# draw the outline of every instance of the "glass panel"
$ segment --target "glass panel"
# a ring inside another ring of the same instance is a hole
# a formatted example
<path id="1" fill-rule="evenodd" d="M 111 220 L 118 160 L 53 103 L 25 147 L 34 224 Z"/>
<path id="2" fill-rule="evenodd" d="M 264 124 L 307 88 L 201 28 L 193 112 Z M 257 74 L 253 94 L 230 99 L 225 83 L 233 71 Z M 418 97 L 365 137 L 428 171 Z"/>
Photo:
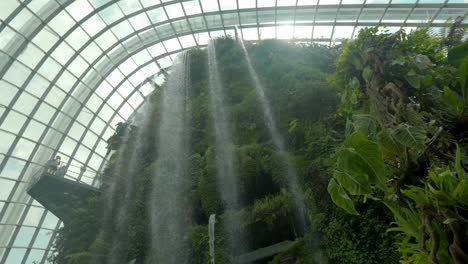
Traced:
<path id="1" fill-rule="evenodd" d="M 332 36 L 331 35 L 333 28 L 332 26 L 315 26 L 313 29 L 313 38 L 316 39 L 328 39 Z"/>
<path id="2" fill-rule="evenodd" d="M 12 248 L 14 249 L 11 249 L 6 260 L 5 264 L 16 264 L 21 263 L 22 260 L 26 252 L 26 249 Z"/>
<path id="3" fill-rule="evenodd" d="M 32 41 L 33 42 L 37 45 L 44 51 L 48 51 L 59 39 L 55 34 L 51 33 L 52 31 L 45 26 L 37 35 L 36 35 Z"/>
<path id="4" fill-rule="evenodd" d="M 75 20 L 78 21 L 82 19 L 87 15 L 93 11 L 94 9 L 88 2 L 87 0 L 77 0 L 68 6 L 66 9 Z"/>
<path id="5" fill-rule="evenodd" d="M 109 84 L 109 83 L 105 81 L 103 82 L 102 82 L 100 86 L 96 89 L 96 93 L 102 98 L 105 99 L 111 93 L 113 89 L 112 88 Z"/>
<path id="6" fill-rule="evenodd" d="M 70 44 L 75 50 L 79 50 L 79 48 L 85 44 L 89 39 L 89 38 L 85 32 L 79 27 L 78 27 L 68 36 L 66 40 L 68 44 Z"/>
<path id="7" fill-rule="evenodd" d="M 55 112 L 55 109 L 48 105 L 44 103 L 42 103 L 35 115 L 35 119 L 47 124 L 50 120 L 52 116 Z"/>
<path id="8" fill-rule="evenodd" d="M 91 131 L 89 129 L 84 139 L 82 144 L 83 144 L 89 147 L 90 148 L 94 147 L 95 143 L 99 140 L 98 136 L 94 133 Z"/>
<path id="9" fill-rule="evenodd" d="M 15 240 L 13 244 L 13 246 L 21 247 L 25 247 L 29 246 L 29 244 L 35 231 L 35 228 L 29 227 L 23 227 L 25 226 L 21 227 Z"/>
<path id="10" fill-rule="evenodd" d="M 121 97 L 127 98 L 130 93 L 134 91 L 135 88 L 134 87 L 129 81 L 125 81 L 118 89 L 119 94 L 123 96 Z"/>
<path id="11" fill-rule="evenodd" d="M 194 40 L 193 35 L 188 35 L 180 37 L 179 38 L 179 39 L 182 44 L 183 48 L 186 48 L 196 46 L 196 44 Z"/>
<path id="12" fill-rule="evenodd" d="M 34 69 L 38 63 L 42 58 L 44 56 L 44 52 L 39 49 L 32 43 L 28 43 L 28 44 L 25 50 L 19 55 L 18 60 L 22 62 L 26 65 L 32 69 Z"/>
<path id="13" fill-rule="evenodd" d="M 58 218 L 50 212 L 48 212 L 46 216 L 42 225 L 42 227 L 46 228 L 55 229 L 56 226 L 58 221 Z"/>
<path id="14" fill-rule="evenodd" d="M 15 136 L 14 135 L 0 130 L 0 137 L 2 140 L 2 144 L 0 144 L 0 153 L 5 154 L 3 153 L 7 153 L 9 149 L 15 138 Z"/>
<path id="15" fill-rule="evenodd" d="M 23 136 L 30 139 L 34 141 L 38 141 L 43 132 L 45 128 L 45 125 L 41 124 L 38 122 L 34 120 L 30 120 L 29 124 L 24 133 Z"/>
<path id="16" fill-rule="evenodd" d="M 371 22 L 375 23 L 379 22 L 379 21 L 383 14 L 385 10 L 386 9 L 380 8 L 364 8 L 359 18 L 359 21 L 362 22 Z"/>
<path id="17" fill-rule="evenodd" d="M 126 105 L 125 103 L 119 111 L 120 116 L 121 115 L 124 120 L 127 120 L 130 115 L 133 114 L 134 110 L 130 105 L 126 103 Z"/>
<path id="18" fill-rule="evenodd" d="M 63 65 L 67 63 L 70 58 L 75 54 L 75 50 L 72 49 L 67 43 L 63 42 L 56 48 L 56 49 L 52 54 L 51 56 L 57 60 L 57 61 Z"/>
<path id="19" fill-rule="evenodd" d="M 23 92 L 16 102 L 13 108 L 18 111 L 26 115 L 29 115 L 38 101 L 38 99 L 32 96 L 27 93 Z"/>
<path id="20" fill-rule="evenodd" d="M 244 8 L 255 8 L 257 0 L 245 0 L 243 1 L 239 1 L 239 8 L 243 9 Z M 230 9 L 234 9 L 236 8 L 236 4 L 235 1 L 230 1 L 231 7 Z M 265 2 L 263 1 L 258 1 L 261 2 Z"/>
<path id="21" fill-rule="evenodd" d="M 199 2 L 201 3 L 203 10 L 205 13 L 208 12 L 216 11 L 220 10 L 218 8 L 217 0 L 200 0 Z"/>
<path id="22" fill-rule="evenodd" d="M 19 158 L 27 160 L 29 157 L 36 144 L 28 140 L 22 138 L 22 139 L 19 140 L 14 149 L 12 155 Z M 21 169 L 19 168 L 14 168 L 17 169 Z"/>
<path id="23" fill-rule="evenodd" d="M 316 17 L 316 21 L 321 22 L 333 22 L 335 18 L 337 10 L 337 8 L 319 8 L 317 11 Z"/>
<path id="24" fill-rule="evenodd" d="M 142 9 L 142 7 L 139 3 L 139 1 L 120 1 L 118 4 L 121 8 L 123 12 L 127 15 L 131 14 Z"/>
<path id="25" fill-rule="evenodd" d="M 14 181 L 3 179 L 0 178 L 0 199 L 3 200 L 7 200 L 9 195 L 12 190 L 15 183 Z M 3 173 L 0 175 L 4 176 Z"/>
<path id="26" fill-rule="evenodd" d="M 296 2 L 296 0 L 277 0 L 277 5 L 280 6 L 295 6 Z M 335 0 L 328 0 L 324 2 L 334 1 Z"/>
<path id="27" fill-rule="evenodd" d="M 405 20 L 408 15 L 410 11 L 409 9 L 399 8 L 389 8 L 385 14 L 382 20 L 382 22 L 401 22 Z"/>
<path id="28" fill-rule="evenodd" d="M 23 223 L 25 225 L 38 226 L 43 213 L 44 213 L 45 210 L 42 208 L 31 206 Z"/>
<path id="29" fill-rule="evenodd" d="M 49 91 L 49 93 L 45 99 L 45 101 L 52 105 L 56 106 L 58 107 L 63 101 L 66 95 L 62 90 L 55 86 Z"/>
<path id="30" fill-rule="evenodd" d="M 143 50 L 132 56 L 133 60 L 140 66 L 149 61 L 153 59 L 152 58 L 146 49 Z"/>
<path id="31" fill-rule="evenodd" d="M 26 163 L 26 162 L 10 157 L 7 162 L 2 172 L 2 176 L 12 179 L 18 179 Z"/>
<path id="32" fill-rule="evenodd" d="M 71 155 L 75 148 L 78 143 L 78 142 L 74 140 L 69 137 L 66 137 L 63 142 L 61 146 L 60 147 L 59 151 L 66 155 Z"/>
<path id="33" fill-rule="evenodd" d="M 55 78 L 57 74 L 60 70 L 62 68 L 55 60 L 50 57 L 49 57 L 38 71 L 41 75 L 50 81 L 51 81 Z"/>
<path id="34" fill-rule="evenodd" d="M 87 159 L 91 152 L 90 149 L 86 148 L 84 145 L 80 145 L 80 146 L 74 157 L 74 159 L 75 159 L 83 163 L 85 163 Z"/>
<path id="35" fill-rule="evenodd" d="M 191 24 L 193 30 L 196 31 L 202 30 L 206 29 L 206 26 L 204 21 L 202 17 L 193 17 L 188 19 L 190 24 Z"/>
<path id="36" fill-rule="evenodd" d="M 171 52 L 181 48 L 177 38 L 174 38 L 163 42 L 165 47 L 166 47 L 168 52 Z"/>
<path id="37" fill-rule="evenodd" d="M 178 4 L 169 5 L 165 7 L 167 13 L 170 19 L 172 19 L 184 16 L 184 14 L 181 6 L 180 3 L 176 3 Z"/>
<path id="38" fill-rule="evenodd" d="M 17 113 L 13 111 L 10 111 L 8 115 L 4 121 L 1 125 L 1 128 L 10 132 L 17 134 L 26 120 L 26 117 Z"/>
<path id="39" fill-rule="evenodd" d="M 352 26 L 336 26 L 334 30 L 334 35 L 331 37 L 335 40 L 337 39 L 350 38 L 353 30 L 355 28 Z"/>
<path id="40" fill-rule="evenodd" d="M 152 10 L 147 11 L 147 13 L 153 24 L 156 24 L 160 22 L 168 20 L 167 19 L 167 17 L 163 9 L 161 8 L 157 8 Z"/>
<path id="41" fill-rule="evenodd" d="M 80 77 L 83 73 L 89 66 L 89 65 L 85 60 L 80 57 L 76 57 L 73 62 L 69 65 L 68 70 L 75 75 L 75 76 Z"/>
<path id="42" fill-rule="evenodd" d="M 192 15 L 199 14 L 201 13 L 201 9 L 199 3 L 196 1 L 185 1 L 187 2 L 183 2 L 184 9 L 187 15 Z M 231 0 L 225 0 L 228 1 L 233 1 Z M 226 1 L 222 1 L 220 2 L 224 2 Z"/>
<path id="43" fill-rule="evenodd" d="M 83 23 L 81 27 L 91 36 L 93 36 L 95 35 L 106 27 L 106 25 L 99 15 L 100 14 L 96 14 L 94 15 Z"/>
<path id="44" fill-rule="evenodd" d="M 133 28 L 131 27 L 130 23 L 125 20 L 110 29 L 112 30 L 112 32 L 116 35 L 118 39 L 121 39 L 129 35 L 134 32 Z"/>
<path id="45" fill-rule="evenodd" d="M 294 30 L 294 38 L 299 39 L 310 39 L 312 32 L 312 26 L 296 26 Z"/>
<path id="46" fill-rule="evenodd" d="M 30 252 L 27 260 L 26 263 L 30 263 L 32 264 L 36 263 L 40 263 L 45 252 L 44 250 L 32 249 Z"/>
<path id="47" fill-rule="evenodd" d="M 244 12 L 240 13 L 241 18 L 240 19 L 242 23 L 242 25 L 256 24 L 257 22 L 257 15 L 255 11 L 251 11 L 249 12 Z M 210 22 L 207 23 L 210 25 L 211 28 Z"/>
<path id="48" fill-rule="evenodd" d="M 40 229 L 33 245 L 33 247 L 38 248 L 47 248 L 47 246 L 50 240 L 52 235 L 52 231 L 50 230 L 44 229 Z"/>
<path id="49" fill-rule="evenodd" d="M 27 90 L 38 97 L 41 97 L 46 90 L 50 83 L 50 82 L 45 79 L 39 75 L 37 74 L 35 74 L 27 88 Z M 2 92 L 3 94 L 3 89 Z"/>
<path id="50" fill-rule="evenodd" d="M 123 17 L 124 14 L 121 11 L 118 5 L 114 4 L 113 4 L 104 9 L 99 12 L 100 16 L 104 22 L 108 25 L 112 24 L 114 22 L 119 19 Z"/>
<path id="51" fill-rule="evenodd" d="M 280 26 L 278 27 L 277 28 L 277 38 L 282 39 L 291 39 L 293 35 L 293 26 Z"/>
<path id="52" fill-rule="evenodd" d="M 112 46 L 112 44 L 116 43 L 117 42 L 117 38 L 113 35 L 111 31 L 105 31 L 101 36 L 96 39 L 96 43 L 104 50 L 106 50 Z"/>
<path id="53" fill-rule="evenodd" d="M 102 108 L 100 112 L 99 111 L 99 115 L 102 119 L 106 120 L 110 120 L 115 111 L 116 110 L 114 110 L 107 105 L 109 104 L 105 104 Z"/>
<path id="54" fill-rule="evenodd" d="M 64 35 L 70 28 L 74 26 L 76 22 L 75 22 L 69 14 L 64 10 L 63 10 L 49 22 L 49 26 L 60 35 Z"/>
<path id="55" fill-rule="evenodd" d="M 13 98 L 16 94 L 18 92 L 18 88 L 17 88 L 10 84 L 2 80 L 0 80 L 0 91 L 1 89 L 0 103 L 1 105 L 8 106 Z"/>
<path id="56" fill-rule="evenodd" d="M 14 84 L 18 87 L 21 87 L 25 81 L 32 71 L 21 63 L 14 61 L 13 63 L 3 77 L 6 80 Z"/>
<path id="57" fill-rule="evenodd" d="M 148 18 L 146 14 L 147 13 L 142 13 L 138 15 L 130 18 L 129 20 L 132 25 L 135 29 L 135 30 L 139 30 L 142 29 L 151 25 L 151 21 Z"/>

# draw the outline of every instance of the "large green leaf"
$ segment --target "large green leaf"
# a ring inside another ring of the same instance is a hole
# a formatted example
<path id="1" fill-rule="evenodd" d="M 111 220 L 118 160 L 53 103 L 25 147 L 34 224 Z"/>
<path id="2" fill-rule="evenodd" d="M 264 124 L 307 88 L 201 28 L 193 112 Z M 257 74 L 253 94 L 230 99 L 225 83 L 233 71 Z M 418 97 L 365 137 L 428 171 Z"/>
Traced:
<path id="1" fill-rule="evenodd" d="M 405 149 L 405 147 L 400 144 L 396 141 L 392 135 L 393 130 L 387 128 L 383 128 L 379 133 L 377 138 L 381 149 L 385 158 L 394 159 L 401 156 L 406 154 Z"/>
<path id="2" fill-rule="evenodd" d="M 369 66 L 365 68 L 364 69 L 362 75 L 363 79 L 367 82 L 369 82 L 370 79 L 372 75 L 372 71 L 370 67 Z"/>
<path id="3" fill-rule="evenodd" d="M 395 218 L 395 224 L 397 224 L 397 227 L 390 228 L 386 231 L 395 231 L 402 232 L 414 238 L 419 239 L 420 235 L 419 227 L 421 224 L 421 218 L 417 210 L 410 204 L 408 204 L 408 208 L 402 207 L 396 204 L 389 202 L 383 202 L 392 212 Z"/>
<path id="4" fill-rule="evenodd" d="M 385 190 L 385 186 L 384 165 L 381 151 L 378 145 L 374 142 L 367 139 L 362 132 L 357 131 L 353 133 L 346 139 L 345 146 L 338 152 L 337 171 L 334 175 L 340 184 L 350 193 L 354 195 L 358 195 L 371 194 L 372 190 L 371 185 L 375 184 L 380 190 Z"/>
<path id="5" fill-rule="evenodd" d="M 409 84 L 413 87 L 417 89 L 419 89 L 421 86 L 421 82 L 419 78 L 415 72 L 413 71 L 415 70 L 410 70 L 406 75 L 405 77 Z"/>
<path id="6" fill-rule="evenodd" d="M 354 130 L 362 132 L 364 135 L 369 136 L 375 136 L 377 130 L 377 126 L 375 118 L 371 115 L 369 114 L 354 114 L 353 117 L 353 122 Z"/>
<path id="7" fill-rule="evenodd" d="M 393 137 L 396 141 L 404 146 L 414 148 L 420 148 L 424 147 L 426 138 L 426 132 L 423 128 L 409 125 L 409 124 L 404 123 L 399 125 L 398 126 L 398 127 L 392 131 L 392 135 Z"/>
<path id="8" fill-rule="evenodd" d="M 459 98 L 459 96 L 452 90 L 447 86 L 444 86 L 443 91 L 443 98 L 444 102 L 448 104 L 449 106 L 453 107 L 454 110 L 459 113 L 462 112 L 464 104 L 463 99 Z"/>
<path id="9" fill-rule="evenodd" d="M 345 210 L 350 214 L 359 215 L 359 214 L 355 209 L 354 204 L 352 200 L 343 188 L 343 187 L 338 184 L 335 180 L 336 179 L 331 179 L 328 186 L 327 190 L 335 204 Z"/>
<path id="10" fill-rule="evenodd" d="M 468 42 L 467 42 L 463 44 L 455 47 L 449 50 L 448 53 L 448 59 L 449 63 L 457 67 L 462 63 L 464 59 L 468 57 Z"/>

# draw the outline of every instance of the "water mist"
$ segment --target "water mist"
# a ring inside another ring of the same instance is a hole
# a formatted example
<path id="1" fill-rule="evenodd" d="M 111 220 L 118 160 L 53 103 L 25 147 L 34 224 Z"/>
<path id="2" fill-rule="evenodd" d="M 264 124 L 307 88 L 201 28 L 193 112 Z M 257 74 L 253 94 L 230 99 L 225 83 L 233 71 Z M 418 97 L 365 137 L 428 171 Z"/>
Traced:
<path id="1" fill-rule="evenodd" d="M 184 264 L 188 259 L 189 245 L 185 243 L 190 221 L 190 207 L 189 194 L 190 185 L 188 172 L 190 148 L 189 144 L 191 121 L 189 87 L 190 83 L 189 76 L 189 61 L 188 53 L 184 52 L 178 56 L 174 62 L 167 84 L 162 90 L 161 113 L 157 146 L 158 156 L 153 169 L 152 191 L 149 204 L 151 231 L 151 263 Z"/>

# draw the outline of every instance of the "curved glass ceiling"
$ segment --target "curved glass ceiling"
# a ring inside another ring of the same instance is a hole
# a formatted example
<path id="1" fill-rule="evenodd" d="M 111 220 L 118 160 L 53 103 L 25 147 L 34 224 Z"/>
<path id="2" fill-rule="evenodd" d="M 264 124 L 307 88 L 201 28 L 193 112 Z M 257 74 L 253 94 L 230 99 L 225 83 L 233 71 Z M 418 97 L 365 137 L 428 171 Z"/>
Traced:
<path id="1" fill-rule="evenodd" d="M 234 34 L 234 26 L 239 25 L 241 37 L 247 40 L 278 38 L 304 42 L 316 42 L 332 45 L 357 34 L 359 29 L 366 26 L 386 26 L 390 31 L 427 25 L 430 21 L 432 27 L 442 27 L 448 19 L 462 16 L 467 25 L 468 0 L 202 0 L 180 1 L 137 0 L 0 0 L 0 247 L 0 263 L 20 263 L 45 262 L 50 251 L 55 231 L 62 224 L 55 216 L 45 210 L 25 192 L 33 176 L 52 155 L 59 154 L 70 167 L 67 177 L 88 184 L 96 184 L 96 175 L 106 162 L 106 139 L 113 134 L 115 124 L 125 121 L 144 104 L 145 98 L 155 89 L 153 83 L 163 83 L 163 75 L 158 75 L 160 69 L 170 66 L 177 53 L 189 48 L 206 46 L 209 38 Z"/>

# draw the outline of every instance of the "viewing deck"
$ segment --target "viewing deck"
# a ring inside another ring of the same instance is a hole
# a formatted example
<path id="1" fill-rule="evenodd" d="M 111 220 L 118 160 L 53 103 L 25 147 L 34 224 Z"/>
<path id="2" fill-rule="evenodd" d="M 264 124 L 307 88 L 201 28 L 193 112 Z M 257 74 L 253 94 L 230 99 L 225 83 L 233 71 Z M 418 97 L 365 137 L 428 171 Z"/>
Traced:
<path id="1" fill-rule="evenodd" d="M 45 172 L 33 177 L 33 180 L 27 192 L 28 194 L 65 223 L 69 220 L 69 215 L 72 210 L 83 206 L 87 198 L 98 195 L 100 190 L 92 186 L 62 177 L 61 177 Z"/>

